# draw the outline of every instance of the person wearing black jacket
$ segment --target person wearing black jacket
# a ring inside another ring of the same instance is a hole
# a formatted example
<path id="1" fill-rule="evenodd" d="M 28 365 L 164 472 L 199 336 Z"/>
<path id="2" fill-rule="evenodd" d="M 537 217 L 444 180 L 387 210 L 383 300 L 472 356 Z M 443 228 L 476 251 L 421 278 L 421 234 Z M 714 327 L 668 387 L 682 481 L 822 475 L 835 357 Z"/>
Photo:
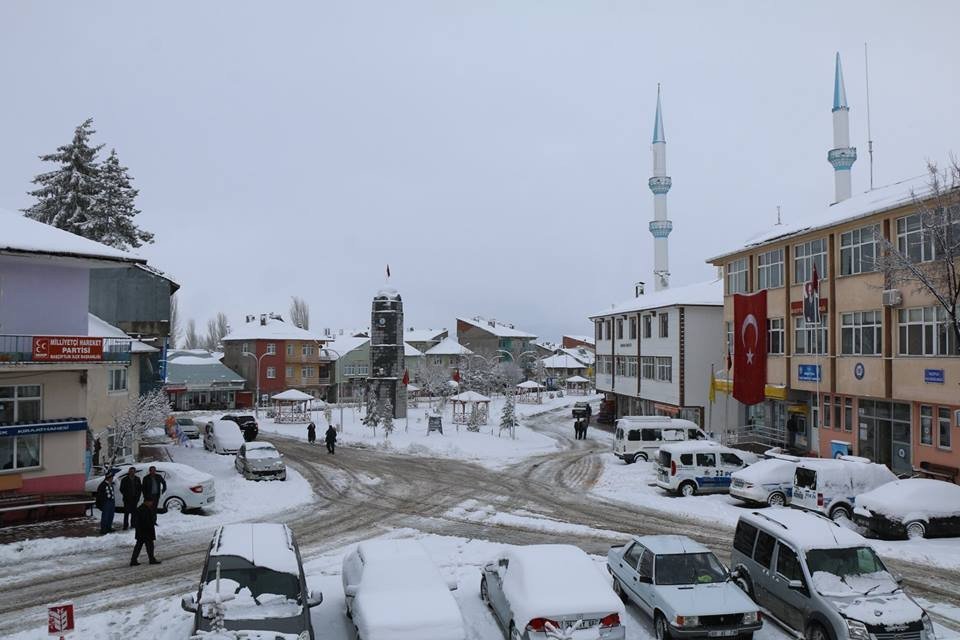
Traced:
<path id="1" fill-rule="evenodd" d="M 156 473 L 156 467 L 152 465 L 142 482 L 142 493 L 144 502 L 150 501 L 155 510 L 161 499 L 162 494 L 166 492 L 167 486 L 164 478 Z"/>
<path id="2" fill-rule="evenodd" d="M 102 535 L 113 531 L 113 521 L 116 503 L 114 485 L 114 472 L 108 471 L 104 479 L 97 487 L 95 502 L 96 507 L 101 510 L 100 534 Z"/>
<path id="3" fill-rule="evenodd" d="M 156 514 L 155 505 L 146 498 L 143 503 L 138 507 L 135 520 L 135 545 L 129 566 L 136 566 L 140 564 L 138 560 L 142 549 L 145 545 L 150 564 L 161 564 L 160 560 L 155 557 L 156 523 Z"/>
<path id="4" fill-rule="evenodd" d="M 308 443 L 313 444 L 316 439 L 316 427 L 314 423 L 310 422 L 307 428 L 308 439 Z"/>
<path id="5" fill-rule="evenodd" d="M 120 486 L 120 492 L 122 497 L 124 510 L 123 529 L 128 530 L 128 522 L 136 527 L 136 511 L 142 490 L 142 485 L 141 481 L 137 475 L 134 467 L 130 467 L 126 475 L 121 479 Z"/>
<path id="6" fill-rule="evenodd" d="M 337 436 L 337 432 L 333 425 L 329 425 L 325 433 L 325 439 L 327 448 L 329 454 L 335 454 L 335 447 Z"/>

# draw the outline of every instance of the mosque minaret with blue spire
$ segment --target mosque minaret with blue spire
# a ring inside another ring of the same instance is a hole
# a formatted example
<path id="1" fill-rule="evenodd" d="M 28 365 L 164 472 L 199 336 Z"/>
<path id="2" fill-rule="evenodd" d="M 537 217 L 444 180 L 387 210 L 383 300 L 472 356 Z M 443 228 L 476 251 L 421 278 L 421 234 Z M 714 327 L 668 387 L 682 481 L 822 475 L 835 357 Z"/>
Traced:
<path id="1" fill-rule="evenodd" d="M 851 197 L 852 187 L 850 170 L 857 158 L 856 148 L 850 146 L 849 121 L 849 109 L 846 96 L 840 56 L 838 51 L 836 58 L 833 106 L 832 110 L 833 120 L 833 148 L 828 153 L 828 160 L 835 170 L 835 202 L 840 202 Z"/>
<path id="2" fill-rule="evenodd" d="M 667 216 L 667 195 L 672 185 L 671 178 L 666 175 L 665 140 L 661 109 L 660 87 L 658 83 L 657 103 L 652 143 L 653 167 L 653 175 L 647 183 L 654 196 L 654 219 L 649 224 L 649 229 L 654 238 L 654 286 L 657 291 L 669 288 L 668 236 L 672 230 L 672 223 Z"/>

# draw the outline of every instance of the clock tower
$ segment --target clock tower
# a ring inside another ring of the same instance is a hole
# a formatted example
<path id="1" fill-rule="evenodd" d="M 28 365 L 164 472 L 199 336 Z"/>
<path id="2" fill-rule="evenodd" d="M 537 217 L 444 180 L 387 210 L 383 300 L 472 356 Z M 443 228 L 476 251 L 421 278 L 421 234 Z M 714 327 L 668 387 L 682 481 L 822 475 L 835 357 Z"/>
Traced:
<path id="1" fill-rule="evenodd" d="M 384 288 L 379 291 L 373 300 L 372 307 L 370 337 L 370 365 L 367 385 L 368 393 L 372 393 L 379 403 L 384 403 L 388 398 L 392 405 L 394 418 L 405 418 L 407 411 L 406 387 L 401 383 L 405 372 L 403 313 L 401 295 L 393 288 Z"/>

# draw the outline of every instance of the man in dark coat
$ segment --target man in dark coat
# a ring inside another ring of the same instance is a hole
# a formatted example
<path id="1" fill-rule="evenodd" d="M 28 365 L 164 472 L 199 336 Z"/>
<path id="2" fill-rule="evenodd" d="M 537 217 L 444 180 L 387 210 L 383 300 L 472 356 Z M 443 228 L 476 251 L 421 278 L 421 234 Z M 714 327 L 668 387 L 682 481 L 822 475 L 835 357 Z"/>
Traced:
<path id="1" fill-rule="evenodd" d="M 315 443 L 316 437 L 316 427 L 314 423 L 310 422 L 307 427 L 308 443 L 312 444 Z"/>
<path id="2" fill-rule="evenodd" d="M 155 511 L 160 502 L 162 494 L 166 492 L 167 486 L 164 478 L 156 473 L 156 467 L 152 465 L 142 482 L 142 491 L 144 502 L 150 501 Z"/>
<path id="3" fill-rule="evenodd" d="M 138 560 L 142 549 L 145 545 L 150 564 L 161 564 L 160 560 L 156 559 L 154 543 L 156 539 L 155 529 L 156 525 L 156 505 L 147 499 L 138 507 L 135 520 L 135 545 L 129 566 L 136 566 L 140 564 Z"/>
<path id="4" fill-rule="evenodd" d="M 135 528 L 136 524 L 136 510 L 142 491 L 142 485 L 141 481 L 137 475 L 134 467 L 130 467 L 126 475 L 121 479 L 120 486 L 120 492 L 122 497 L 124 510 L 123 529 L 128 530 L 128 519 Z"/>
<path id="5" fill-rule="evenodd" d="M 333 425 L 329 425 L 325 433 L 325 439 L 327 448 L 329 454 L 335 454 L 335 446 L 337 438 L 337 434 L 336 430 Z"/>
<path id="6" fill-rule="evenodd" d="M 108 471 L 103 481 L 98 485 L 95 501 L 97 508 L 101 510 L 100 535 L 102 535 L 113 531 L 113 521 L 116 503 L 115 491 L 113 482 L 114 478 L 114 472 Z"/>

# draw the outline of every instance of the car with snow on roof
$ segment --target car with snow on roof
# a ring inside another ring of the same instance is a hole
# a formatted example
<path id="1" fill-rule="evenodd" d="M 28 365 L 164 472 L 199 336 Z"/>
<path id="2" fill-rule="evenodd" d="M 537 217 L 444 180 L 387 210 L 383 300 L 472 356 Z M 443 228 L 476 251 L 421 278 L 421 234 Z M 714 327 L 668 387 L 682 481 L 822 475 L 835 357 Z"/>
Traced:
<path id="1" fill-rule="evenodd" d="M 358 640 L 464 640 L 466 633 L 461 612 L 450 591 L 457 589 L 456 579 L 444 578 L 419 541 L 412 539 L 386 539 L 360 542 L 344 559 L 341 575 L 345 593 L 347 616 L 352 620 Z"/>
<path id="2" fill-rule="evenodd" d="M 270 480 L 274 479 L 285 481 L 287 477 L 287 471 L 281 455 L 272 443 L 261 441 L 245 442 L 237 452 L 235 460 L 235 468 L 248 480 Z"/>
<path id="3" fill-rule="evenodd" d="M 176 417 L 175 420 L 176 425 L 185 436 L 190 439 L 200 439 L 200 428 L 192 418 L 186 417 Z"/>
<path id="4" fill-rule="evenodd" d="M 204 427 L 203 436 L 204 448 L 217 454 L 236 454 L 245 441 L 244 436 L 239 426 L 234 422 L 226 420 L 213 420 L 207 422 Z"/>
<path id="5" fill-rule="evenodd" d="M 558 545 L 535 545 L 511 548 L 483 568 L 480 587 L 481 598 L 489 607 L 508 640 L 535 640 L 560 637 L 588 640 L 623 640 L 626 632 L 621 620 L 625 613 L 624 606 L 594 562 L 578 547 Z"/>
<path id="6" fill-rule="evenodd" d="M 685 441 L 661 445 L 657 458 L 657 476 L 656 483 L 658 487 L 685 496 L 707 493 L 728 492 L 731 482 L 731 474 L 758 460 L 758 455 L 749 452 L 722 446 L 712 441 Z"/>
<path id="7" fill-rule="evenodd" d="M 114 487 L 118 511 L 122 511 L 122 502 L 120 488 L 123 477 L 127 476 L 129 468 L 133 468 L 142 482 L 151 467 L 156 467 L 156 473 L 166 481 L 166 489 L 161 496 L 157 508 L 162 511 L 182 512 L 199 509 L 214 504 L 216 496 L 215 482 L 213 476 L 188 465 L 171 462 L 147 462 L 149 463 L 122 464 L 114 466 Z M 95 496 L 97 488 L 105 477 L 101 475 L 92 477 L 85 483 L 85 491 Z"/>
<path id="8" fill-rule="evenodd" d="M 658 640 L 670 638 L 739 638 L 745 640 L 762 627 L 761 614 L 758 607 L 732 580 L 726 568 L 705 546 L 684 536 L 672 535 L 635 536 L 628 544 L 612 547 L 607 553 L 607 568 L 613 578 L 614 591 L 625 601 L 632 601 L 651 619 Z"/>
<path id="9" fill-rule="evenodd" d="M 746 503 L 757 505 L 784 506 L 789 504 L 792 494 L 795 469 L 801 458 L 780 454 L 774 454 L 732 474 L 729 495 Z"/>
<path id="10" fill-rule="evenodd" d="M 856 497 L 853 515 L 854 522 L 878 537 L 885 539 L 939 537 L 951 537 L 960 536 L 960 486 L 941 480 L 913 478 L 891 482 Z"/>
<path id="11" fill-rule="evenodd" d="M 689 440 L 709 440 L 708 436 L 694 422 L 684 419 L 676 419 L 665 416 L 625 416 L 617 420 L 613 444 L 613 454 L 629 465 L 638 460 L 648 461 L 656 458 L 659 449 L 662 444 Z"/>
<path id="12" fill-rule="evenodd" d="M 224 525 L 217 529 L 208 549 L 202 572 L 198 591 L 181 597 L 181 608 L 194 614 L 193 633 L 211 631 L 219 607 L 226 630 L 243 632 L 252 640 L 315 640 L 309 609 L 320 604 L 324 600 L 321 592 L 308 590 L 303 570 L 299 549 L 292 531 L 285 524 L 267 523 L 241 523 Z"/>
<path id="13" fill-rule="evenodd" d="M 791 502 L 791 506 L 823 514 L 833 519 L 851 519 L 856 496 L 898 479 L 886 465 L 871 462 L 866 458 L 851 456 L 840 456 L 832 459 L 802 459 L 795 468 Z"/>
<path id="14" fill-rule="evenodd" d="M 901 578 L 890 573 L 865 539 L 857 533 L 822 515 L 793 509 L 778 509 L 742 514 L 736 527 L 731 558 L 732 574 L 738 585 L 783 626 L 812 640 L 935 640 L 930 616 L 900 587 Z"/>

